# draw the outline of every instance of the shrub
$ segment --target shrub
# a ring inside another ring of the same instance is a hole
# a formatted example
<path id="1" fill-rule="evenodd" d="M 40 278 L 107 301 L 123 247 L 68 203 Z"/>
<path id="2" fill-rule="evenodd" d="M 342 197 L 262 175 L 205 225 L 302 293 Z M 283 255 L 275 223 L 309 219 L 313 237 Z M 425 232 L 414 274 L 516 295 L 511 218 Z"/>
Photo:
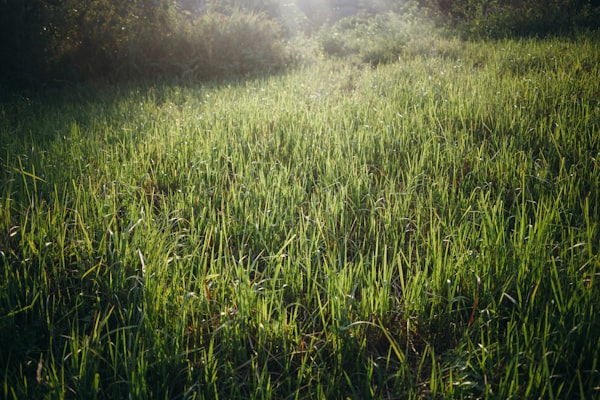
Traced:
<path id="1" fill-rule="evenodd" d="M 3 29 L 5 39 L 17 38 L 22 22 L 33 22 L 22 39 L 6 43 L 19 50 L 16 54 L 9 49 L 1 51 L 2 70 L 12 76 L 29 64 L 41 67 L 27 69 L 19 75 L 36 75 L 29 80 L 33 82 L 46 79 L 71 81 L 134 80 L 181 77 L 204 79 L 218 76 L 270 72 L 285 67 L 290 60 L 284 33 L 277 21 L 264 12 L 275 13 L 266 2 L 256 2 L 252 9 L 233 8 L 217 11 L 210 8 L 193 13 L 168 0 L 121 2 L 106 0 L 87 2 L 80 0 L 62 0 L 54 2 L 41 2 L 43 8 L 27 7 L 13 0 L 10 4 Z M 264 8 L 266 12 L 251 11 L 260 6 Z M 7 23 L 15 19 L 14 25 Z"/>
<path id="2" fill-rule="evenodd" d="M 319 36 L 320 49 L 326 56 L 341 57 L 353 57 L 358 61 L 374 65 L 395 61 L 407 52 L 414 53 L 417 44 L 423 37 L 432 36 L 433 25 L 427 23 L 413 10 L 406 10 L 402 14 L 393 12 L 373 15 L 364 14 L 341 19 L 331 29 L 323 30 Z"/>
<path id="3" fill-rule="evenodd" d="M 509 1 L 491 0 L 480 1 L 472 0 L 420 0 L 421 5 L 440 21 L 447 26 L 451 27 L 465 37 L 472 38 L 502 38 L 518 36 L 545 36 L 551 34 L 559 34 L 570 33 L 582 29 L 595 29 L 600 27 L 600 7 L 594 0 L 513 0 Z"/>
<path id="4" fill-rule="evenodd" d="M 211 11 L 194 18 L 190 14 L 178 13 L 172 14 L 167 21 L 168 26 L 157 32 L 142 30 L 134 37 L 130 39 L 128 56 L 126 60 L 128 77 L 143 77 L 147 78 L 166 77 L 205 79 L 223 76 L 255 74 L 277 70 L 286 66 L 289 60 L 288 49 L 284 41 L 279 25 L 263 13 L 248 13 L 240 11 L 225 14 Z"/>
<path id="5" fill-rule="evenodd" d="M 203 62 L 205 73 L 221 75 L 238 74 L 242 75 L 269 72 L 283 68 L 290 58 L 287 47 L 282 38 L 281 28 L 275 21 L 268 18 L 263 14 L 250 14 L 237 12 L 230 15 L 218 14 L 208 14 L 200 18 L 198 22 L 199 29 L 192 32 L 192 44 L 199 43 L 203 39 L 207 42 L 199 47 L 199 52 L 207 52 L 192 60 L 192 64 Z"/>
<path id="6" fill-rule="evenodd" d="M 108 79 L 112 78 L 122 69 L 127 58 L 128 45 L 132 36 L 141 29 L 142 25 L 157 22 L 150 19 L 152 9 L 139 7 L 132 2 L 116 2 L 109 0 L 101 0 L 84 3 L 80 0 L 65 0 L 50 8 L 44 26 L 52 31 L 52 41 L 47 51 L 47 57 L 53 65 L 55 78 L 71 80 L 85 80 Z"/>

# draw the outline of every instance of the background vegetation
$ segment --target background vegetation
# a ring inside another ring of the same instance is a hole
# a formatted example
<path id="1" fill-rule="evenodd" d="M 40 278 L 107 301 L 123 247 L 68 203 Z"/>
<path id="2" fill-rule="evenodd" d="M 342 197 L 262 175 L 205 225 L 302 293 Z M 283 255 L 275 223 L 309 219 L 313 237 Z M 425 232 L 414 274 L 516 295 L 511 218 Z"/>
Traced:
<path id="1" fill-rule="evenodd" d="M 289 40 L 301 34 L 311 36 L 320 31 L 325 32 L 321 40 L 325 52 L 332 54 L 358 54 L 360 59 L 372 63 L 394 61 L 408 40 L 431 36 L 432 24 L 445 27 L 466 37 L 475 38 L 492 38 L 574 32 L 580 29 L 595 29 L 600 21 L 600 6 L 592 0 L 547 0 L 543 1 L 517 0 L 510 1 L 428 0 L 399 2 L 388 0 L 367 1 L 343 0 L 280 2 L 276 0 L 229 1 L 221 0 L 138 0 L 123 2 L 108 0 L 83 1 L 79 0 L 1 0 L 0 5 L 0 83 L 4 90 L 76 81 L 94 82 L 192 78 L 202 80 L 235 75 L 241 76 L 276 72 L 295 64 L 306 43 Z M 420 25 L 420 32 L 409 31 Z"/>
<path id="2" fill-rule="evenodd" d="M 16 91 L 0 107 L 0 398 L 136 398 L 591 398 L 599 396 L 600 322 L 598 318 L 600 254 L 600 52 L 598 31 L 576 29 L 556 36 L 482 39 L 439 3 L 405 5 L 403 9 L 377 2 L 356 15 L 333 18 L 312 36 L 294 39 L 293 70 L 266 67 L 261 51 L 288 66 L 290 26 L 311 26 L 310 21 L 281 22 L 290 11 L 263 2 L 252 11 L 220 2 L 195 15 L 191 3 L 132 2 L 127 14 L 110 2 L 95 2 L 133 24 L 114 31 L 114 46 L 79 47 L 85 38 L 102 37 L 99 25 L 69 23 L 70 33 L 56 27 L 46 34 L 10 38 L 37 46 L 35 51 L 16 51 L 8 66 L 24 82 L 53 82 L 58 64 L 63 78 L 86 80 L 81 84 L 47 85 L 42 91 Z M 245 47 L 229 38 L 268 38 L 254 53 L 230 54 L 225 50 Z M 6 1 L 23 21 L 47 24 L 46 14 Z M 92 18 L 94 7 L 86 12 L 58 13 L 53 21 Z M 214 63 L 189 61 L 210 53 L 203 38 L 212 33 Z M 39 2 L 44 12 L 55 13 L 63 2 Z M 20 62 L 39 60 L 26 74 L 15 72 Z M 471 40 L 441 34 L 452 26 Z M 145 81 L 130 82 L 128 76 L 139 69 Z M 426 23 L 421 18 L 437 13 L 440 19 Z M 146 31 L 154 20 L 164 31 Z"/>
<path id="3" fill-rule="evenodd" d="M 600 15 L 600 4 L 595 0 L 485 0 L 481 1 L 465 0 L 420 0 L 420 4 L 433 13 L 438 19 L 443 21 L 466 37 L 475 38 L 498 38 L 530 36 L 538 37 L 556 34 L 567 34 L 580 29 L 597 28 Z"/>
<path id="4" fill-rule="evenodd" d="M 90 2 L 77 0 L 59 0 L 55 1 L 35 0 L 30 1 L 6 0 L 3 5 L 2 22 L 3 57 L 4 83 L 26 85 L 60 81 L 115 81 L 189 77 L 207 79 L 222 76 L 262 73 L 277 71 L 289 63 L 291 55 L 284 44 L 285 35 L 279 23 L 266 12 L 270 9 L 262 3 L 244 7 L 224 2 L 206 5 L 202 11 L 185 9 L 184 4 L 166 0 L 143 0 L 123 2 L 104 0 Z"/>

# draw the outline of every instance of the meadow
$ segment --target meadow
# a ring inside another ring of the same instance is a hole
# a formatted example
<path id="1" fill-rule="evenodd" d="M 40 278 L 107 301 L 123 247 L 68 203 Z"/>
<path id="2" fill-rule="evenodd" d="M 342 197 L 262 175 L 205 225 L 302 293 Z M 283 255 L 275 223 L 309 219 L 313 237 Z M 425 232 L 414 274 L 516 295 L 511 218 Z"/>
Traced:
<path id="1" fill-rule="evenodd" d="M 189 82 L 50 89 L 45 96 L 23 96 L 0 106 L 0 398 L 260 399 L 589 398 L 600 396 L 600 186 L 600 50 L 597 32 L 575 37 L 468 42 L 442 38 L 407 52 L 396 62 L 376 67 L 334 59 L 318 59 L 280 75 L 199 84 Z"/>

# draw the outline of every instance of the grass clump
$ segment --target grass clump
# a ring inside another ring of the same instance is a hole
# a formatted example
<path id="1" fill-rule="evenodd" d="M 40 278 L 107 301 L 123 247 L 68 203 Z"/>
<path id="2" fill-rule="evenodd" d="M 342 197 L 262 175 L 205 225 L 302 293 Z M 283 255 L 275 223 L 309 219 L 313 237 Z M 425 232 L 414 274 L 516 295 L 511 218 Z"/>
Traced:
<path id="1" fill-rule="evenodd" d="M 56 94 L 51 102 L 35 99 L 3 106 L 0 116 L 0 274 L 0 360 L 3 397 L 154 398 L 340 398 L 595 397 L 599 383 L 598 267 L 600 154 L 597 67 L 600 56 L 591 36 L 577 39 L 463 44 L 452 57 L 416 53 L 402 62 L 369 68 L 328 59 L 286 75 L 211 86 L 121 86 L 96 94 L 74 90 Z"/>

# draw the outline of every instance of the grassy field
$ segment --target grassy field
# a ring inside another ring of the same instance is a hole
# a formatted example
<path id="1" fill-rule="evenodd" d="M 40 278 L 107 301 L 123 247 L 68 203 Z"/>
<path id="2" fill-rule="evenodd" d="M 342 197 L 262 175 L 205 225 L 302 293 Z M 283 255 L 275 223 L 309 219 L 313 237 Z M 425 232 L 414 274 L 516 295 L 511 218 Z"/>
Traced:
<path id="1" fill-rule="evenodd" d="M 410 52 L 397 63 L 376 67 L 322 59 L 284 75 L 226 83 L 75 88 L 2 105 L 0 114 L 0 397 L 9 399 L 182 398 L 396 399 L 441 398 L 588 398 L 600 396 L 600 54 L 597 33 L 577 38 L 467 43 L 450 40 L 433 41 L 422 51 Z"/>

